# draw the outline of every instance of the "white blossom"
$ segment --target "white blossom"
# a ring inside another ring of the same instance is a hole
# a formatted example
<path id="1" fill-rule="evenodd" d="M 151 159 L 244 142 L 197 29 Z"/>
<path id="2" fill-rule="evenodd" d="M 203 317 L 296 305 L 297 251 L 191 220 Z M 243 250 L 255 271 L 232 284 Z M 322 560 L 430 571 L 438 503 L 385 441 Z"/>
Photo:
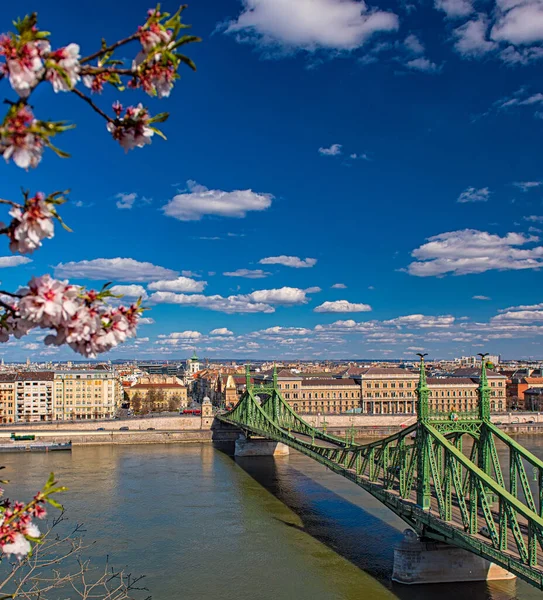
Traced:
<path id="1" fill-rule="evenodd" d="M 31 544 L 25 537 L 22 533 L 16 533 L 14 536 L 14 542 L 12 543 L 5 544 L 2 548 L 3 553 L 9 557 L 12 553 L 18 560 L 22 560 L 31 550 Z"/>
<path id="2" fill-rule="evenodd" d="M 69 285 L 67 281 L 58 281 L 47 275 L 39 277 L 33 277 L 29 284 L 29 290 L 19 302 L 18 310 L 22 318 L 27 320 L 42 328 L 55 328 L 63 325 L 68 322 L 77 310 L 78 297 L 80 292 L 77 287 Z"/>
<path id="3" fill-rule="evenodd" d="M 35 168 L 41 160 L 44 148 L 40 138 L 33 133 L 29 133 L 17 139 L 15 143 L 1 144 L 5 146 L 3 153 L 4 158 L 7 163 L 11 157 L 15 163 L 19 168 L 27 169 L 30 167 Z"/>
<path id="4" fill-rule="evenodd" d="M 39 538 L 41 534 L 41 533 L 38 527 L 34 522 L 31 522 L 25 526 L 25 534 L 28 536 L 35 538 Z"/>
<path id="5" fill-rule="evenodd" d="M 80 56 L 79 52 L 80 48 L 78 44 L 72 43 L 67 46 L 56 51 L 50 54 L 47 60 L 54 60 L 64 72 L 65 78 L 53 67 L 48 68 L 46 76 L 51 83 L 55 92 L 64 91 L 71 91 L 80 79 L 80 65 L 79 60 Z"/>
<path id="6" fill-rule="evenodd" d="M 10 84 L 14 91 L 22 98 L 27 98 L 31 91 L 38 83 L 44 72 L 44 67 L 42 59 L 42 55 L 50 50 L 50 44 L 46 41 L 36 41 L 24 44 L 21 49 L 17 58 L 6 60 L 6 65 L 9 75 Z"/>
<path id="7" fill-rule="evenodd" d="M 20 208 L 12 208 L 9 213 L 14 219 L 9 231 L 10 243 L 10 249 L 12 252 L 27 253 L 31 253 L 36 249 L 41 246 L 41 240 L 46 238 L 50 239 L 54 237 L 53 213 L 42 195 L 36 195 L 22 211 Z"/>

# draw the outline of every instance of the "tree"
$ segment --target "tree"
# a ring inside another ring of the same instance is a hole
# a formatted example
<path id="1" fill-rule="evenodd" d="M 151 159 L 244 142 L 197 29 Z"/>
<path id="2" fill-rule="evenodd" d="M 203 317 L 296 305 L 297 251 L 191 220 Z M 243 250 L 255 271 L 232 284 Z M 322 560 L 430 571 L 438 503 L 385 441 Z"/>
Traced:
<path id="1" fill-rule="evenodd" d="M 155 406 L 154 410 L 159 411 L 166 409 L 166 406 L 167 402 L 165 393 L 163 389 L 159 389 L 156 393 Z"/>
<path id="2" fill-rule="evenodd" d="M 168 405 L 168 410 L 171 412 L 177 411 L 180 409 L 181 405 L 181 397 L 177 394 L 175 394 L 170 397 Z"/>
<path id="3" fill-rule="evenodd" d="M 63 121 L 41 120 L 35 116 L 34 92 L 38 87 L 51 85 L 55 93 L 68 93 L 80 99 L 105 121 L 105 131 L 126 151 L 151 144 L 154 135 L 165 137 L 156 125 L 168 119 L 167 112 L 151 116 L 142 104 L 125 108 L 117 101 L 109 112 L 100 107 L 91 96 L 110 86 L 119 93 L 138 88 L 151 96 L 166 99 L 179 76 L 178 70 L 182 64 L 195 69 L 193 61 L 179 52 L 180 46 L 200 40 L 194 36 L 184 35 L 185 25 L 181 22 L 182 7 L 173 15 L 161 13 L 158 7 L 149 11 L 143 24 L 125 38 L 108 45 L 104 39 L 97 51 L 82 58 L 77 42 L 53 50 L 49 33 L 39 29 L 36 13 L 15 21 L 15 32 L 0 36 L 0 83 L 7 82 L 16 96 L 14 100 L 6 98 L 7 112 L 0 126 L 0 154 L 8 164 L 28 171 L 38 166 L 45 151 L 50 150 L 63 159 L 69 156 L 53 144 L 53 139 L 72 129 L 73 125 Z M 33 277 L 27 286 L 16 291 L 0 290 L 0 342 L 8 342 L 12 336 L 18 339 L 37 328 L 49 331 L 44 344 L 66 345 L 85 357 L 93 357 L 114 347 L 135 335 L 142 312 L 141 299 L 129 306 L 107 304 L 114 296 L 107 283 L 99 292 L 55 279 L 46 274 Z M 23 191 L 22 203 L 0 197 L 0 203 L 9 207 L 10 224 L 0 226 L 0 234 L 8 236 L 10 252 L 27 256 L 41 247 L 43 240 L 53 238 L 56 222 L 66 228 L 57 209 L 67 201 L 67 191 L 35 192 Z M 52 496 L 66 489 L 57 485 L 52 473 L 44 488 L 28 503 L 6 501 L 0 504 L 0 556 L 15 556 L 28 566 L 46 537 L 34 521 L 46 515 L 45 503 L 63 509 Z M 25 581 L 32 589 L 22 597 L 60 597 L 50 589 L 59 588 L 59 582 L 40 571 L 44 565 L 55 565 L 46 561 L 32 565 Z M 130 587 L 123 582 L 117 593 L 95 589 L 91 597 L 125 599 Z M 130 55 L 129 44 L 139 44 L 140 48 L 129 67 L 115 57 L 115 52 L 122 48 L 122 56 Z M 8 592 L 10 598 L 20 595 L 5 588 L 4 584 L 15 581 L 11 573 L 0 587 Z M 81 91 L 81 84 L 91 92 Z M 23 256 L 18 264 L 28 262 Z"/>
<path id="4" fill-rule="evenodd" d="M 130 406 L 133 411 L 133 412 L 137 413 L 141 412 L 142 408 L 142 399 L 141 395 L 138 391 L 132 398 L 130 402 Z"/>

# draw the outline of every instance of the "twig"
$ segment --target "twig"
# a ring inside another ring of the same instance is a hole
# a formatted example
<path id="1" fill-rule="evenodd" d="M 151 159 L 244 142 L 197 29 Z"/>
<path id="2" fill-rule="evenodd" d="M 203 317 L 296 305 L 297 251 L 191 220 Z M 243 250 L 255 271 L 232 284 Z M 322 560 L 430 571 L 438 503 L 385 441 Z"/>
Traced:
<path id="1" fill-rule="evenodd" d="M 15 208 L 23 208 L 23 205 L 16 203 L 16 202 L 0 198 L 0 204 L 6 204 L 11 206 Z"/>
<path id="2" fill-rule="evenodd" d="M 23 298 L 24 296 L 25 295 L 10 292 L 2 290 L 0 290 L 0 295 L 4 295 L 17 298 Z"/>
<path id="3" fill-rule="evenodd" d="M 137 32 L 130 36 L 98 51 L 80 60 L 80 64 L 84 64 L 101 56 L 106 53 L 114 50 L 119 47 L 136 39 L 138 39 L 140 34 Z"/>
<path id="4" fill-rule="evenodd" d="M 104 73 L 108 73 L 121 75 L 128 76 L 132 76 L 136 73 L 131 69 L 121 69 L 113 67 L 93 67 L 89 66 L 82 69 L 80 73 L 83 75 L 96 75 Z"/>
<path id="5" fill-rule="evenodd" d="M 72 89 L 72 93 L 74 93 L 86 102 L 99 114 L 109 122 L 114 122 L 114 120 L 98 107 L 94 103 L 89 97 L 76 88 Z"/>

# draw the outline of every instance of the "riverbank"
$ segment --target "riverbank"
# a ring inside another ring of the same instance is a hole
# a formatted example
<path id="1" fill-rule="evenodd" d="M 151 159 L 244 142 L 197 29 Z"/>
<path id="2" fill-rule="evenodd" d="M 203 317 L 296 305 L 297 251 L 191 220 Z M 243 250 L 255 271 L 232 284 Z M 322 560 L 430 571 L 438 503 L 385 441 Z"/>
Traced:
<path id="1" fill-rule="evenodd" d="M 132 444 L 165 444 L 194 442 L 233 441 L 239 433 L 235 428 L 222 424 L 216 420 L 210 428 L 209 421 L 198 416 L 186 416 L 172 415 L 137 418 L 118 419 L 106 421 L 95 421 L 36 423 L 0 426 L 0 443 L 9 439 L 14 430 L 18 435 L 29 434 L 35 436 L 36 441 L 59 443 L 71 442 L 75 446 L 79 445 Z M 303 415 L 304 419 L 312 425 L 320 429 L 325 428 L 330 434 L 345 438 L 354 430 L 355 439 L 380 438 L 396 433 L 416 422 L 415 415 L 317 415 Z M 536 435 L 543 434 L 543 415 L 536 413 L 506 413 L 492 416 L 492 420 L 504 431 L 512 435 L 521 434 Z"/>

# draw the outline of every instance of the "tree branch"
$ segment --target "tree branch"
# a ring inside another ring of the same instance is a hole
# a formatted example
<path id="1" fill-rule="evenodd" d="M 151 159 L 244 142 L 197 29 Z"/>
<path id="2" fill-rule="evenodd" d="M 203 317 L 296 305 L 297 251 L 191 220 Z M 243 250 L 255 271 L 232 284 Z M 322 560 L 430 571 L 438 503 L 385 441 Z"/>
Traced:
<path id="1" fill-rule="evenodd" d="M 96 75 L 104 73 L 108 73 L 121 75 L 126 76 L 132 76 L 136 73 L 131 69 L 121 69 L 113 67 L 89 67 L 91 66 L 81 69 L 81 75 Z"/>
<path id="2" fill-rule="evenodd" d="M 86 95 L 76 88 L 72 89 L 72 93 L 74 93 L 90 105 L 93 109 L 96 112 L 109 122 L 114 122 L 114 120 L 103 111 Z"/>
<path id="3" fill-rule="evenodd" d="M 109 52 L 136 39 L 138 39 L 140 34 L 137 32 L 130 36 L 113 44 L 98 51 L 80 60 L 80 64 L 84 64 Z"/>

